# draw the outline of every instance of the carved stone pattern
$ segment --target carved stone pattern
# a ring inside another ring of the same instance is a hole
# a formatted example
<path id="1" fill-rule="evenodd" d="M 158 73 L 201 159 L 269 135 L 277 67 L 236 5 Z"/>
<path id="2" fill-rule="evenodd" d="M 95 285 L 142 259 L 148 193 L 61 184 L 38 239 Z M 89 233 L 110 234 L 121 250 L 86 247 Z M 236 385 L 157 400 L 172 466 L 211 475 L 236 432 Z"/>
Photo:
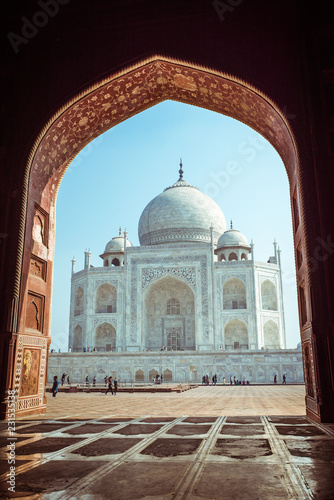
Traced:
<path id="1" fill-rule="evenodd" d="M 249 125 L 266 137 L 281 154 L 286 165 L 294 161 L 294 152 L 291 144 L 288 127 L 275 108 L 259 93 L 225 74 L 215 74 L 205 68 L 187 66 L 183 63 L 156 58 L 145 63 L 140 63 L 132 69 L 118 75 L 113 75 L 103 83 L 99 82 L 84 95 L 76 96 L 53 120 L 52 124 L 44 132 L 36 149 L 32 167 L 33 181 L 36 181 L 36 189 L 44 187 L 52 174 L 55 183 L 51 190 L 57 191 L 57 181 L 61 178 L 69 159 L 73 157 L 91 140 L 117 124 L 159 102 L 169 99 L 199 106 L 230 116 Z"/>
<path id="2" fill-rule="evenodd" d="M 18 399 L 16 406 L 17 411 L 33 407 L 37 407 L 43 404 L 43 397 L 45 389 L 45 378 L 47 354 L 47 341 L 45 337 L 36 337 L 28 335 L 18 335 L 17 342 L 17 349 L 15 373 L 14 389 L 16 390 L 16 394 L 19 394 L 22 366 L 22 362 L 23 346 L 34 346 L 41 347 L 41 359 L 39 379 L 39 388 L 38 397 Z"/>
<path id="3" fill-rule="evenodd" d="M 94 319 L 94 329 L 95 331 L 96 327 L 104 323 L 108 323 L 112 325 L 116 330 L 117 332 L 117 319 L 115 318 L 110 318 L 110 316 L 106 316 L 102 318 L 98 318 Z"/>
<path id="4" fill-rule="evenodd" d="M 29 274 L 39 277 L 45 281 L 46 275 L 46 262 L 34 256 L 31 256 L 31 258 L 29 270 Z"/>
<path id="5" fill-rule="evenodd" d="M 139 276 L 138 265 L 143 264 L 151 264 L 166 265 L 167 269 L 172 263 L 173 268 L 181 264 L 192 264 L 196 263 L 200 266 L 201 278 L 201 289 L 202 299 L 201 303 L 202 307 L 202 334 L 204 340 L 208 340 L 209 336 L 208 305 L 208 288 L 207 265 L 207 256 L 202 254 L 197 254 L 184 257 L 153 257 L 131 258 L 131 274 L 130 278 L 131 294 L 130 317 L 130 343 L 136 344 L 137 340 L 137 302 L 138 280 Z"/>
<path id="6" fill-rule="evenodd" d="M 178 277 L 183 279 L 191 285 L 194 290 L 196 286 L 196 275 L 194 267 L 182 267 L 180 268 L 168 267 L 166 268 L 148 268 L 142 269 L 142 290 L 146 287 L 151 284 L 151 282 L 162 277 L 168 274 L 171 274 Z"/>
<path id="7" fill-rule="evenodd" d="M 37 407 L 41 405 L 43 401 L 38 397 L 33 397 L 35 398 L 24 399 L 20 399 L 18 402 L 17 406 L 17 410 L 22 410 L 34 407 Z"/>
<path id="8" fill-rule="evenodd" d="M 246 274 L 242 273 L 244 274 L 233 273 L 235 274 L 222 275 L 221 277 L 221 281 L 222 285 L 223 286 L 225 282 L 232 278 L 239 279 L 244 282 L 245 286 L 246 284 Z"/>
<path id="9" fill-rule="evenodd" d="M 14 388 L 16 392 L 16 394 L 19 394 L 20 382 L 21 378 L 22 366 L 23 344 L 23 337 L 22 335 L 18 335 L 17 340 L 16 362 L 15 371 L 15 375 Z"/>
<path id="10" fill-rule="evenodd" d="M 209 229 L 205 230 L 201 228 L 174 228 L 168 228 L 155 231 L 144 234 L 141 238 L 141 245 L 152 245 L 156 243 L 163 242 L 168 243 L 169 241 L 173 241 L 177 239 L 194 241 L 210 243 L 211 239 L 211 234 Z M 214 244 L 217 244 L 220 234 L 214 231 L 213 233 L 214 239 Z"/>
<path id="11" fill-rule="evenodd" d="M 236 319 L 241 321 L 248 325 L 248 315 L 236 314 L 235 315 L 231 315 L 223 316 L 223 323 L 225 326 L 228 322 L 233 320 Z"/>
<path id="12" fill-rule="evenodd" d="M 33 239 L 40 240 L 41 243 L 46 246 L 48 239 L 48 214 L 39 206 L 35 202 L 34 224 L 32 234 Z M 36 225 L 37 220 L 38 224 Z"/>
<path id="13" fill-rule="evenodd" d="M 119 280 L 102 279 L 98 279 L 94 281 L 94 288 L 95 290 L 100 286 L 104 284 L 109 284 L 113 286 L 118 290 L 119 284 Z"/>

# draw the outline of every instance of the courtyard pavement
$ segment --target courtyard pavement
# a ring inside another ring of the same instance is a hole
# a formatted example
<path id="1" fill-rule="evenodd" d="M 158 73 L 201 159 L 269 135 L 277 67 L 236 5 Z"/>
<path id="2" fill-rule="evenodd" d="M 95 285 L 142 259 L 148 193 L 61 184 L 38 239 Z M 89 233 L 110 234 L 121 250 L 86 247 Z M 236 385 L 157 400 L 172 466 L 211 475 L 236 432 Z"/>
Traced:
<path id="1" fill-rule="evenodd" d="M 59 393 L 55 399 L 49 393 L 47 415 L 17 419 L 14 435 L 9 435 L 7 422 L 0 422 L 0 498 L 59 499 L 171 500 L 270 499 L 315 499 L 328 500 L 334 498 L 334 425 L 315 424 L 306 418 L 304 404 L 305 386 L 236 386 L 198 387 L 182 393 L 120 393 L 116 396 L 99 393 Z M 9 461 L 16 459 L 12 469 Z"/>

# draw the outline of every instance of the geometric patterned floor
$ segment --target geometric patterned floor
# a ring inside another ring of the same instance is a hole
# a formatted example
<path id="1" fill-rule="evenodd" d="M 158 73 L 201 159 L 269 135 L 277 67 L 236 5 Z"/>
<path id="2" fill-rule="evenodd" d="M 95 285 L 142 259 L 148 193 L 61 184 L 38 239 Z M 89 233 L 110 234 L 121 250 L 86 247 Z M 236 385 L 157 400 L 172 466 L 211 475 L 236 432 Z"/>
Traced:
<path id="1" fill-rule="evenodd" d="M 172 499 L 241 499 L 334 499 L 334 425 L 313 424 L 304 416 L 245 416 L 208 415 L 188 416 L 163 416 L 141 415 L 136 417 L 108 415 L 91 418 L 85 416 L 83 411 L 81 417 L 61 416 L 41 419 L 33 418 L 17 421 L 16 431 L 10 440 L 15 443 L 15 493 L 8 491 L 8 461 L 13 454 L 9 456 L 7 422 L 0 423 L 0 498 L 87 499 L 135 500 L 144 498 L 153 500 Z M 199 398 L 210 394 L 199 387 Z M 108 405 L 116 403 L 110 397 Z"/>

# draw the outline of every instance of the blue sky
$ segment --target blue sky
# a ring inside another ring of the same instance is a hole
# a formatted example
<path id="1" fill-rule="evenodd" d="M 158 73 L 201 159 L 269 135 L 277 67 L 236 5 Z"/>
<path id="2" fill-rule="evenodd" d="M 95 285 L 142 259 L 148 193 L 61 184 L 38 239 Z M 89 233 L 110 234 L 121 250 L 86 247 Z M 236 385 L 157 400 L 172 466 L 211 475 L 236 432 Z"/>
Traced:
<path id="1" fill-rule="evenodd" d="M 273 241 L 275 237 L 282 251 L 283 285 L 287 342 L 287 348 L 295 348 L 300 339 L 298 319 L 293 239 L 288 180 L 284 166 L 278 154 L 266 140 L 249 127 L 231 118 L 203 109 L 171 101 L 165 101 L 116 126 L 90 143 L 71 163 L 62 181 L 57 198 L 56 242 L 53 286 L 52 335 L 52 348 L 67 350 L 68 340 L 71 262 L 74 255 L 76 262 L 76 272 L 83 268 L 85 249 L 91 248 L 91 265 L 102 266 L 102 261 L 99 256 L 110 239 L 118 234 L 118 227 L 127 228 L 129 241 L 134 245 L 138 245 L 138 220 L 147 203 L 178 179 L 179 160 L 182 156 L 185 180 L 213 198 L 223 211 L 228 225 L 232 218 L 234 227 L 255 243 L 255 259 L 266 262 L 273 253 Z"/>

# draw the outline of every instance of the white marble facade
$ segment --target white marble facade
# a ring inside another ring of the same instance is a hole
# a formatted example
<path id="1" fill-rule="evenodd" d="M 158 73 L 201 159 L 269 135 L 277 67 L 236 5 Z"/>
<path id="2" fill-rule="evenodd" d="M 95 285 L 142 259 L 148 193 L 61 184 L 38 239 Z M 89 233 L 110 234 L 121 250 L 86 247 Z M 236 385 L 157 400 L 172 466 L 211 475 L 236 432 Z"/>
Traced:
<path id="1" fill-rule="evenodd" d="M 145 360 L 144 353 L 183 351 L 191 357 L 194 352 L 237 354 L 264 350 L 268 352 L 286 349 L 280 258 L 280 252 L 274 242 L 274 255 L 266 263 L 254 261 L 254 246 L 249 244 L 245 236 L 231 226 L 227 231 L 223 213 L 214 201 L 183 180 L 183 172 L 181 163 L 179 180 L 151 201 L 144 210 L 139 221 L 139 234 L 140 246 L 132 246 L 125 232 L 111 239 L 100 256 L 104 265 L 99 267 L 90 266 L 90 253 L 85 251 L 85 267 L 77 273 L 72 260 L 72 275 L 69 342 L 72 353 L 81 353 L 85 350 L 108 355 L 135 352 Z"/>

